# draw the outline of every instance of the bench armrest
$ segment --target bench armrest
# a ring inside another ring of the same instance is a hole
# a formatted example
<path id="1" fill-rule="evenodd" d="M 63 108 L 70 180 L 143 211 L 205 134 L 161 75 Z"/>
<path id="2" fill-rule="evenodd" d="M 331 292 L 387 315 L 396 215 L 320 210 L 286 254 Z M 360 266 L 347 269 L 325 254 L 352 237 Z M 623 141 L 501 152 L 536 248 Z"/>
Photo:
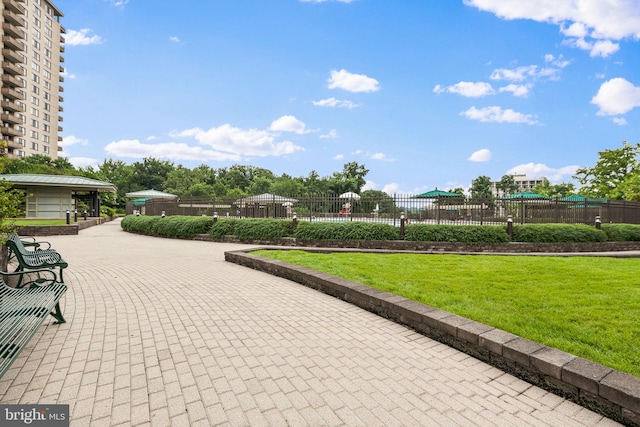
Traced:
<path id="1" fill-rule="evenodd" d="M 4 282 L 4 278 L 18 277 L 16 288 L 38 287 L 56 283 L 60 283 L 57 275 L 55 271 L 51 269 L 35 269 L 37 270 L 32 270 L 13 272 L 6 272 L 0 271 L 0 281 Z"/>
<path id="2" fill-rule="evenodd" d="M 51 249 L 51 243 L 47 241 L 39 241 L 34 238 L 36 237 L 24 236 L 20 236 L 20 240 L 22 241 L 23 246 L 28 247 L 33 247 L 37 250 L 44 250 Z M 46 245 L 46 247 L 40 247 L 44 245 Z"/>

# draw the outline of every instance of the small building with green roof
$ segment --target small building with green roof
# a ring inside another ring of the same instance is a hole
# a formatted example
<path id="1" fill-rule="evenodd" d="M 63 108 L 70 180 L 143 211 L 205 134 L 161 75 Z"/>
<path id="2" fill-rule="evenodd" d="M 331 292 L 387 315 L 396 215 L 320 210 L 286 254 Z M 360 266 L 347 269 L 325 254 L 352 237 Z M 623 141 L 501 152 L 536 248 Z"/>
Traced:
<path id="1" fill-rule="evenodd" d="M 11 183 L 14 188 L 25 191 L 26 195 L 24 208 L 26 218 L 55 219 L 65 219 L 67 211 L 72 212 L 78 208 L 80 201 L 87 206 L 87 217 L 100 217 L 100 192 L 115 192 L 116 188 L 113 184 L 88 178 L 77 176 L 49 175 L 41 174 L 0 174 L 0 180 L 5 180 Z"/>

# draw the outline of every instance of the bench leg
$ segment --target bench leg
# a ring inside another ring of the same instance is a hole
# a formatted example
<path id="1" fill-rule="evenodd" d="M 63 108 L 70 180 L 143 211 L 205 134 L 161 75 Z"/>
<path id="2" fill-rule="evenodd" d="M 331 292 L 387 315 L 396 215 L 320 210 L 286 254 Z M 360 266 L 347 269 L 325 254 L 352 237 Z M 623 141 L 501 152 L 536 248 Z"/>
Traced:
<path id="1" fill-rule="evenodd" d="M 66 323 L 66 321 L 63 316 L 62 313 L 59 302 L 58 302 L 55 307 L 53 311 L 49 312 L 56 320 L 56 324 Z"/>

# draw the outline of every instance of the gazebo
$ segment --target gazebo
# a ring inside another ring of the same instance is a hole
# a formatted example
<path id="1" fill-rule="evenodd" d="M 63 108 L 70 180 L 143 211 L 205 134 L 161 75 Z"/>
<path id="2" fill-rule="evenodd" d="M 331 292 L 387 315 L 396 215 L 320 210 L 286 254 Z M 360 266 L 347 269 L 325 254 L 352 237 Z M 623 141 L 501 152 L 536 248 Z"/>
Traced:
<path id="1" fill-rule="evenodd" d="M 155 199 L 168 200 L 173 200 L 178 198 L 177 195 L 152 189 L 144 190 L 133 192 L 126 193 L 125 196 L 130 199 L 127 203 L 126 210 L 127 214 L 133 213 L 135 209 L 133 208 L 139 208 L 141 214 L 145 214 L 145 206 L 147 201 Z"/>
<path id="2" fill-rule="evenodd" d="M 113 184 L 79 176 L 48 175 L 42 174 L 1 174 L 0 178 L 13 184 L 14 188 L 24 190 L 27 194 L 25 202 L 25 218 L 58 219 L 65 219 L 67 211 L 73 211 L 77 209 L 77 201 L 83 201 L 88 205 L 87 214 L 91 217 L 98 217 L 100 213 L 100 192 L 115 192 L 116 188 Z"/>

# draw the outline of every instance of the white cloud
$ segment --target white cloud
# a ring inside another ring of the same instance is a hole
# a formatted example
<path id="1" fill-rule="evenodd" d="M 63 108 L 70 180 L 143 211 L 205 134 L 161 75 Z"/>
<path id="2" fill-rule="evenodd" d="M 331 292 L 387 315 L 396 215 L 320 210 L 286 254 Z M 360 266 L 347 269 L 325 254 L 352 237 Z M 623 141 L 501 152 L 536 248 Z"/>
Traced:
<path id="1" fill-rule="evenodd" d="M 99 44 L 103 42 L 102 38 L 97 35 L 90 35 L 91 30 L 86 28 L 78 31 L 74 30 L 68 30 L 64 36 L 65 44 L 70 46 Z"/>
<path id="2" fill-rule="evenodd" d="M 86 168 L 91 166 L 95 169 L 99 166 L 100 162 L 98 159 L 83 157 L 67 157 L 67 159 L 74 167 L 79 168 Z"/>
<path id="3" fill-rule="evenodd" d="M 382 161 L 391 162 L 395 161 L 395 160 L 389 157 L 384 153 L 367 153 L 367 157 L 372 160 L 378 160 Z"/>
<path id="4" fill-rule="evenodd" d="M 138 140 L 122 140 L 109 143 L 104 150 L 109 154 L 119 157 L 134 158 L 143 158 L 147 157 L 162 158 L 177 160 L 204 161 L 210 160 L 221 161 L 240 161 L 241 157 L 236 154 L 231 154 L 210 150 L 206 150 L 201 147 L 192 147 L 182 143 L 175 143 L 171 142 L 167 143 L 149 144 L 142 143 Z"/>
<path id="5" fill-rule="evenodd" d="M 625 118 L 618 117 L 614 117 L 612 120 L 612 122 L 618 125 L 623 126 L 628 124 L 628 123 Z"/>
<path id="6" fill-rule="evenodd" d="M 529 91 L 532 86 L 531 84 L 520 85 L 512 84 L 499 88 L 499 92 L 511 92 L 514 96 L 519 97 L 528 97 Z"/>
<path id="7" fill-rule="evenodd" d="M 482 122 L 513 123 L 537 124 L 537 121 L 534 115 L 520 113 L 510 109 L 503 109 L 498 106 L 491 106 L 478 109 L 474 106 L 466 111 L 459 114 L 471 120 L 476 120 Z"/>
<path id="8" fill-rule="evenodd" d="M 495 69 L 490 76 L 490 79 L 495 80 L 502 80 L 515 81 L 519 82 L 524 80 L 530 77 L 536 77 L 538 67 L 535 65 L 531 65 L 529 66 L 522 66 L 511 69 L 503 68 Z"/>
<path id="9" fill-rule="evenodd" d="M 344 154 L 338 154 L 331 159 L 333 160 L 341 160 L 345 158 Z"/>
<path id="10" fill-rule="evenodd" d="M 328 134 L 324 134 L 319 136 L 320 139 L 335 139 L 339 138 L 337 131 L 335 129 L 331 129 L 329 133 Z"/>
<path id="11" fill-rule="evenodd" d="M 600 87 L 597 94 L 592 98 L 591 103 L 599 107 L 598 115 L 604 116 L 624 114 L 636 107 L 640 107 L 640 87 L 635 86 L 624 78 L 613 78 L 603 83 Z"/>
<path id="12" fill-rule="evenodd" d="M 493 0 L 463 0 L 464 4 L 496 14 L 500 18 L 508 20 L 519 19 L 529 19 L 540 22 L 546 22 L 571 28 L 577 23 L 584 33 L 588 32 L 593 38 L 618 40 L 629 37 L 640 38 L 640 4 L 635 0 L 580 1 L 570 0 L 525 0 L 515 1 Z M 577 31 L 576 27 L 572 31 Z"/>
<path id="13" fill-rule="evenodd" d="M 461 81 L 461 82 L 445 87 L 438 85 L 434 86 L 433 92 L 438 93 L 448 92 L 458 94 L 462 96 L 477 98 L 495 94 L 495 92 L 490 83 L 482 82 L 471 82 Z"/>
<path id="14" fill-rule="evenodd" d="M 357 104 L 349 100 L 339 100 L 333 97 L 318 101 L 312 101 L 314 106 L 327 107 L 347 108 L 352 109 L 361 105 Z"/>
<path id="15" fill-rule="evenodd" d="M 396 183 L 395 182 L 384 185 L 381 191 L 382 191 L 389 195 L 392 195 L 399 192 L 400 186 Z"/>
<path id="16" fill-rule="evenodd" d="M 333 89 L 337 88 L 353 92 L 363 92 L 367 93 L 371 92 L 375 92 L 379 90 L 379 83 L 376 79 L 360 74 L 354 74 L 343 69 L 339 71 L 331 70 L 330 77 L 328 80 L 328 88 Z"/>
<path id="17" fill-rule="evenodd" d="M 490 160 L 492 155 L 489 149 L 482 149 L 473 153 L 468 159 L 469 161 L 476 162 L 485 162 Z"/>
<path id="18" fill-rule="evenodd" d="M 213 148 L 218 155 L 222 155 L 219 152 L 232 156 L 256 156 L 260 157 L 273 156 L 280 156 L 295 153 L 293 152 L 304 150 L 303 147 L 298 146 L 289 141 L 285 141 L 277 142 L 275 136 L 267 131 L 255 129 L 246 130 L 234 127 L 228 124 L 206 130 L 198 128 L 189 129 L 178 132 L 172 132 L 169 136 L 180 137 L 189 137 L 193 138 L 201 144 Z"/>
<path id="19" fill-rule="evenodd" d="M 570 38 L 570 45 L 591 51 L 591 56 L 607 56 L 617 51 L 618 45 L 609 41 L 627 38 L 640 39 L 640 3 L 636 0 L 579 1 L 571 0 L 525 0 L 515 1 L 493 0 L 462 0 L 465 5 L 473 7 L 496 14 L 500 18 L 508 20 L 519 19 L 526 19 L 558 25 L 562 34 Z M 597 41 L 593 42 L 585 41 L 587 37 Z M 607 41 L 601 45 L 599 41 Z"/>
<path id="20" fill-rule="evenodd" d="M 130 0 L 103 0 L 110 4 L 117 7 L 123 7 L 127 4 L 128 4 Z"/>
<path id="21" fill-rule="evenodd" d="M 276 120 L 272 122 L 269 130 L 276 132 L 290 132 L 298 134 L 302 134 L 311 132 L 305 130 L 306 125 L 301 121 L 294 116 L 289 115 L 285 115 Z"/>
<path id="22" fill-rule="evenodd" d="M 516 166 L 505 172 L 509 175 L 518 174 L 525 174 L 529 178 L 533 179 L 545 177 L 552 182 L 558 182 L 569 179 L 574 175 L 579 166 L 575 165 L 566 166 L 559 168 L 552 168 L 544 164 L 536 163 L 538 164 L 529 163 Z"/>
<path id="23" fill-rule="evenodd" d="M 65 71 L 60 74 L 60 75 L 66 79 L 75 79 L 76 77 L 75 75 L 70 73 L 66 70 Z"/>
<path id="24" fill-rule="evenodd" d="M 72 135 L 70 135 L 62 138 L 64 139 L 58 144 L 62 147 L 69 147 L 73 145 L 79 144 L 84 146 L 88 145 L 88 141 L 85 139 L 78 138 Z"/>
<path id="25" fill-rule="evenodd" d="M 178 43 L 181 41 L 179 37 L 175 36 L 172 36 L 168 39 L 173 42 Z"/>

